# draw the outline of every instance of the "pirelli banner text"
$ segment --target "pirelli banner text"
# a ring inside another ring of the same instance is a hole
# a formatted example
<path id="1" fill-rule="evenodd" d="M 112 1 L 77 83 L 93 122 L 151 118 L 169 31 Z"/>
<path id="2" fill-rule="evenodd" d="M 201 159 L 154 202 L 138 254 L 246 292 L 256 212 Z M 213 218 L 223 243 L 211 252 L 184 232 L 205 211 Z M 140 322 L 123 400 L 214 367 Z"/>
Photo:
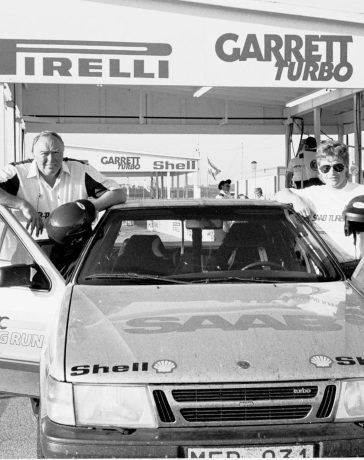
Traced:
<path id="1" fill-rule="evenodd" d="M 4 82 L 43 83 L 158 85 L 225 86 L 338 87 L 361 87 L 364 80 L 362 52 L 364 45 L 363 37 L 340 34 L 265 31 L 251 31 L 246 27 L 237 28 L 236 24 L 232 27 L 227 26 L 210 29 L 196 40 L 196 32 L 192 33 L 191 44 L 187 33 L 183 37 L 183 47 L 180 42 L 181 38 L 175 36 L 162 42 L 151 41 L 140 32 L 141 41 L 131 43 L 127 39 L 115 42 L 59 40 L 0 39 L 0 80 Z"/>

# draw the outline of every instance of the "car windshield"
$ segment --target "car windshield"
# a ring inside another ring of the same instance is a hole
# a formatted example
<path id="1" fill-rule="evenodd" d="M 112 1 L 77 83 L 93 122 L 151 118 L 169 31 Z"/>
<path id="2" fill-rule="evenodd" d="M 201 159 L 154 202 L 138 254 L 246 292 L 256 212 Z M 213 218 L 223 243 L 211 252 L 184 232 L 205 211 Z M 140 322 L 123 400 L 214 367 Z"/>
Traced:
<path id="1" fill-rule="evenodd" d="M 342 278 L 334 260 L 320 240 L 313 232 L 307 223 L 287 207 L 223 206 L 212 206 L 158 207 L 147 209 L 136 208 L 112 209 L 100 223 L 92 243 L 78 272 L 77 279 L 78 284 L 109 284 L 238 283 L 321 282 L 334 281 Z"/>

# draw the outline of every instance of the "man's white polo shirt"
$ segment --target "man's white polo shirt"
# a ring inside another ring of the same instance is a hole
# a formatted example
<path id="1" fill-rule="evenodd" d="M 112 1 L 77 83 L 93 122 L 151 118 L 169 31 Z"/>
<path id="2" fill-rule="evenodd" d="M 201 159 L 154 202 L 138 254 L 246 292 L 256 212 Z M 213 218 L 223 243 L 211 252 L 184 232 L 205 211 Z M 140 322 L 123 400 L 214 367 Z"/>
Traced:
<path id="1" fill-rule="evenodd" d="M 64 158 L 61 171 L 53 187 L 49 186 L 39 173 L 36 163 L 33 159 L 26 160 L 21 162 L 8 164 L 3 170 L 0 170 L 0 187 L 9 193 L 20 198 L 24 199 L 29 202 L 42 217 L 46 218 L 52 210 L 62 204 L 80 199 L 97 198 L 107 191 L 121 188 L 116 182 L 104 176 L 93 167 L 80 161 Z"/>

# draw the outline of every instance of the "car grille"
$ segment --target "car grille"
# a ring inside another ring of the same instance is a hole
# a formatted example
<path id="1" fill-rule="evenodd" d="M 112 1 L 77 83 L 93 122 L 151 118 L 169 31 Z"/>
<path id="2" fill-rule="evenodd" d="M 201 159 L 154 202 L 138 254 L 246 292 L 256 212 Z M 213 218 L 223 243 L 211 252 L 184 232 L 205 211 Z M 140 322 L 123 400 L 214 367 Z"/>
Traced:
<path id="1" fill-rule="evenodd" d="M 337 391 L 337 386 L 334 382 L 316 381 L 314 382 L 299 382 L 283 384 L 259 384 L 237 385 L 229 384 L 213 385 L 153 386 L 152 391 L 161 426 L 171 425 L 190 426 L 202 426 L 216 425 L 220 426 L 285 423 L 308 423 L 330 421 Z"/>

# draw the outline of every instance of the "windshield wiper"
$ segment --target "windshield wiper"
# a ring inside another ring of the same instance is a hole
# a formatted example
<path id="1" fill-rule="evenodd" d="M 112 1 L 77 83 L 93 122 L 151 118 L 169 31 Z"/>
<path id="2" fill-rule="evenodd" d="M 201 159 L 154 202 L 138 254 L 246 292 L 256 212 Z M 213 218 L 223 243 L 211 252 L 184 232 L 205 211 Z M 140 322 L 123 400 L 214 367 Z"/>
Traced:
<path id="1" fill-rule="evenodd" d="M 218 277 L 220 278 L 212 277 L 203 277 L 196 279 L 191 280 L 190 283 L 192 284 L 196 282 L 204 282 L 208 283 L 223 282 L 233 282 L 237 281 L 238 282 L 261 283 L 273 283 L 273 284 L 285 282 L 283 280 L 279 280 L 266 278 L 254 277 L 249 278 L 236 276 L 227 276 L 225 277 Z"/>
<path id="2" fill-rule="evenodd" d="M 113 279 L 136 280 L 143 280 L 160 281 L 168 283 L 177 284 L 189 284 L 189 281 L 177 280 L 173 278 L 168 278 L 163 276 L 144 274 L 129 272 L 128 273 L 116 274 L 111 274 L 107 273 L 103 274 L 95 274 L 85 277 L 85 280 L 106 279 Z"/>

